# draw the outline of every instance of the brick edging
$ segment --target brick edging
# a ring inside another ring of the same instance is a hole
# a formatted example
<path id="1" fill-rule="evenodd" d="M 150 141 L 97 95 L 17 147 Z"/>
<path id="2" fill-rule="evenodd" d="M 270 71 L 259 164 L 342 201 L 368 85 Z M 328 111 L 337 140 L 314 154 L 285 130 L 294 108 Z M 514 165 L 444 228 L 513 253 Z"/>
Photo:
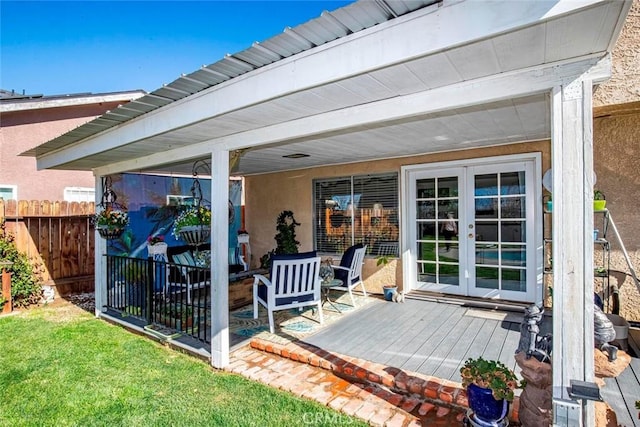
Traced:
<path id="1" fill-rule="evenodd" d="M 412 372 L 406 372 L 397 368 L 331 352 L 303 342 L 293 342 L 286 344 L 279 344 L 258 338 L 252 338 L 249 347 L 295 361 L 328 370 L 341 377 L 345 377 L 352 381 L 378 384 L 405 395 L 417 395 L 424 399 L 433 400 L 448 405 L 465 409 L 469 407 L 466 390 L 462 388 L 460 383 Z M 517 396 L 510 406 L 509 419 L 518 423 L 519 398 Z"/>

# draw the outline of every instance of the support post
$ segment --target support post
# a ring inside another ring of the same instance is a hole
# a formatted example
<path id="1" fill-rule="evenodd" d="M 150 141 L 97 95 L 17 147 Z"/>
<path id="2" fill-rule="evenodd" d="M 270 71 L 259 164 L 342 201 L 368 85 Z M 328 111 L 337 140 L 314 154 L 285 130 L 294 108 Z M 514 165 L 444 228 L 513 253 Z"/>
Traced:
<path id="1" fill-rule="evenodd" d="M 211 161 L 211 190 L 212 212 L 211 236 L 211 364 L 217 368 L 225 368 L 229 363 L 229 315 L 228 292 L 228 267 L 229 225 L 228 210 L 229 188 L 229 151 L 216 149 L 212 154 Z"/>
<path id="2" fill-rule="evenodd" d="M 107 248 L 106 239 L 102 238 L 96 229 L 94 229 L 95 237 L 94 235 L 95 248 L 94 252 L 95 260 L 94 258 L 95 274 L 94 278 L 95 284 L 95 314 L 98 318 L 102 312 L 103 308 L 107 303 L 107 261 L 105 256 Z M 102 180 L 100 176 L 96 176 L 95 179 L 96 197 L 95 204 L 96 206 L 101 202 L 100 198 L 103 193 Z"/>
<path id="3" fill-rule="evenodd" d="M 11 273 L 5 268 L 13 264 L 10 262 L 2 262 L 0 265 L 1 274 L 2 294 L 2 298 L 4 299 L 4 303 L 2 307 L 2 314 L 10 313 L 12 310 L 11 282 Z"/>
<path id="4" fill-rule="evenodd" d="M 593 150 L 592 127 L 592 83 L 590 79 L 579 78 L 553 89 L 551 97 L 552 129 L 553 211 L 553 343 L 553 399 L 554 425 L 561 426 L 565 425 L 590 427 L 594 425 L 594 404 L 589 401 L 574 401 L 569 394 L 570 380 L 577 380 L 590 382 L 594 381 L 593 254 Z"/>

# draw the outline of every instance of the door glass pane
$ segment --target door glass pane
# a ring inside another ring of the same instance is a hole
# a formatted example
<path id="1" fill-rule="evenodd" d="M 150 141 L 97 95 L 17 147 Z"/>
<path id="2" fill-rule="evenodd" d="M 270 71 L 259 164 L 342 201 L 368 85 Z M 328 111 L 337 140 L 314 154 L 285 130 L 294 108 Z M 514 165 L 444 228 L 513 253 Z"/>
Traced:
<path id="1" fill-rule="evenodd" d="M 526 267 L 526 249 L 522 246 L 502 245 L 501 252 L 501 262 L 503 266 L 517 266 Z"/>
<path id="2" fill-rule="evenodd" d="M 488 198 L 485 197 L 481 198 L 475 198 L 475 214 L 476 218 L 485 219 L 498 218 L 497 199 L 495 198 Z"/>
<path id="3" fill-rule="evenodd" d="M 438 179 L 438 198 L 458 198 L 458 177 L 443 177 Z"/>
<path id="4" fill-rule="evenodd" d="M 424 179 L 416 181 L 417 194 L 416 195 L 418 199 L 429 198 L 435 198 L 435 179 Z"/>
<path id="5" fill-rule="evenodd" d="M 436 231 L 435 222 L 428 221 L 430 222 L 419 222 L 417 225 L 417 238 L 420 240 L 424 240 L 428 239 L 430 240 L 435 239 L 436 235 Z"/>
<path id="6" fill-rule="evenodd" d="M 525 195 L 525 174 L 524 170 L 519 172 L 500 173 L 500 195 Z"/>
<path id="7" fill-rule="evenodd" d="M 526 233 L 525 225 L 524 221 L 506 221 L 501 223 L 501 237 L 503 242 L 520 242 L 524 243 L 526 240 L 525 232 Z"/>
<path id="8" fill-rule="evenodd" d="M 512 269 L 504 268 L 501 273 L 502 285 L 502 289 L 511 291 L 522 292 L 526 292 L 526 270 L 520 269 Z"/>
<path id="9" fill-rule="evenodd" d="M 499 268 L 483 267 L 477 266 L 475 270 L 476 272 L 476 287 L 486 289 L 499 289 Z"/>
<path id="10" fill-rule="evenodd" d="M 502 198 L 500 202 L 501 206 L 501 210 L 500 215 L 503 218 L 523 218 L 526 216 L 525 209 L 526 204 L 525 197 L 511 197 L 507 198 Z"/>
<path id="11" fill-rule="evenodd" d="M 475 175 L 475 196 L 494 196 L 498 195 L 498 174 L 488 174 L 484 175 Z"/>
<path id="12" fill-rule="evenodd" d="M 417 247 L 418 245 L 418 251 L 417 258 L 419 261 L 423 261 L 427 260 L 432 261 L 436 261 L 435 243 L 431 242 L 418 242 Z"/>
<path id="13" fill-rule="evenodd" d="M 459 282 L 459 275 L 460 273 L 458 264 L 439 264 L 439 283 L 458 286 Z"/>
<path id="14" fill-rule="evenodd" d="M 475 260 L 476 264 L 489 265 L 498 265 L 498 252 L 499 250 L 497 245 L 491 244 L 476 244 L 476 253 Z"/>
<path id="15" fill-rule="evenodd" d="M 417 219 L 436 219 L 435 201 L 417 201 L 417 209 L 416 213 L 417 215 Z"/>
<path id="16" fill-rule="evenodd" d="M 492 221 L 490 222 L 476 222 L 476 241 L 485 241 L 498 242 L 498 221 Z"/>

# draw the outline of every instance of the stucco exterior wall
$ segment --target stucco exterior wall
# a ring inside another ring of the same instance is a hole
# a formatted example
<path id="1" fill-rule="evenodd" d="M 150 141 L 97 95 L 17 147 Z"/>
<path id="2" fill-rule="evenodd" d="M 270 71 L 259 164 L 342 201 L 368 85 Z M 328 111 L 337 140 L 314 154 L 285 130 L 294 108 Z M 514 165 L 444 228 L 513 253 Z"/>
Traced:
<path id="1" fill-rule="evenodd" d="M 92 172 L 79 171 L 46 170 L 38 171 L 35 158 L 18 156 L 18 154 L 76 128 L 109 110 L 116 107 L 118 103 L 103 103 L 97 104 L 8 112 L 3 113 L 0 128 L 0 184 L 7 185 L 17 185 L 18 198 L 25 200 L 64 200 L 64 187 L 94 187 L 95 183 Z"/>
<path id="2" fill-rule="evenodd" d="M 594 118 L 594 158 L 597 180 L 596 187 L 606 194 L 607 206 L 620 234 L 636 272 L 640 273 L 640 217 L 638 212 L 640 195 L 640 105 L 634 114 L 615 114 Z M 621 303 L 621 315 L 629 320 L 640 321 L 640 294 L 631 277 L 620 246 L 610 231 L 606 238 L 611 242 L 611 269 L 619 272 L 614 272 L 610 284 L 619 287 Z"/>
<path id="3" fill-rule="evenodd" d="M 296 230 L 297 239 L 301 242 L 300 251 L 313 250 L 313 193 L 312 180 L 316 178 L 327 178 L 371 173 L 392 172 L 400 172 L 401 166 L 428 163 L 532 152 L 542 152 L 543 171 L 550 167 L 550 141 L 538 141 L 479 149 L 455 151 L 418 156 L 349 164 L 245 177 L 246 202 L 245 213 L 246 226 L 251 236 L 252 255 L 251 266 L 258 266 L 260 257 L 275 247 L 276 219 L 279 213 L 284 210 L 291 210 L 300 225 Z M 366 259 L 364 268 L 365 284 L 369 292 L 382 293 L 382 285 L 392 282 L 402 286 L 402 264 L 395 260 L 384 268 L 376 268 L 376 260 L 372 257 Z"/>
<path id="4" fill-rule="evenodd" d="M 634 0 L 620 35 L 612 52 L 612 78 L 594 90 L 593 101 L 594 107 L 640 101 L 640 0 Z"/>

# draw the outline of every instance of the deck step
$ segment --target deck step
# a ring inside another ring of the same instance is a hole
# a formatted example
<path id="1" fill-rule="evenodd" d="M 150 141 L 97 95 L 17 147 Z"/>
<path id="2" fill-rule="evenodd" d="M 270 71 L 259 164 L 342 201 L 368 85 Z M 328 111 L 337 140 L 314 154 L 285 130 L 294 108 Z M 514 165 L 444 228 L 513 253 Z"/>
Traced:
<path id="1" fill-rule="evenodd" d="M 457 410 L 468 410 L 468 403 L 466 391 L 460 383 L 418 373 L 410 372 L 393 367 L 327 351 L 301 341 L 292 342 L 285 345 L 257 338 L 253 338 L 250 342 L 250 347 L 291 360 L 332 371 L 335 375 L 352 382 L 363 383 L 382 387 L 393 393 L 426 403 L 434 402 L 438 405 L 448 406 Z M 519 398 L 517 396 L 510 408 L 509 418 L 512 425 L 518 425 Z"/>

